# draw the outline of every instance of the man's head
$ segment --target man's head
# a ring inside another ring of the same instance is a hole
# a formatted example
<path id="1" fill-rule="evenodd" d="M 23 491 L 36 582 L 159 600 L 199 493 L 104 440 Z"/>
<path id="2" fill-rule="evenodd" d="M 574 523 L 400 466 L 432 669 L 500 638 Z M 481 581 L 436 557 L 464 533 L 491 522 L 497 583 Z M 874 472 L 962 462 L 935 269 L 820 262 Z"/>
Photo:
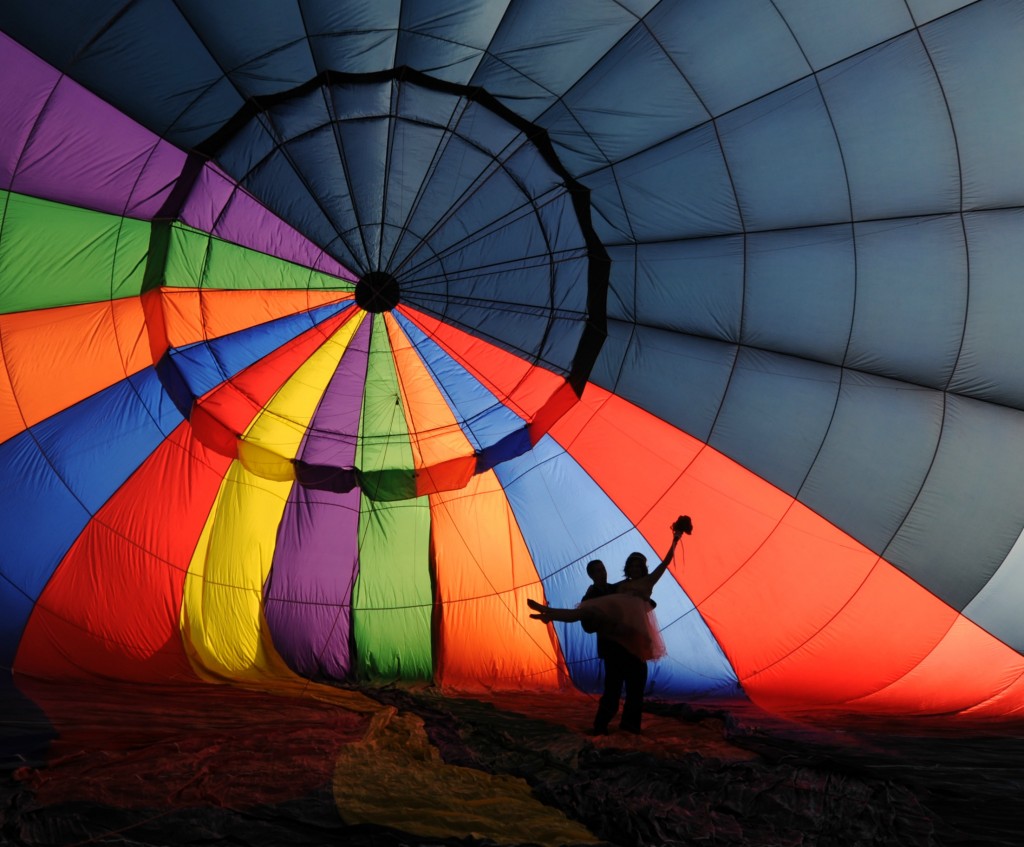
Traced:
<path id="1" fill-rule="evenodd" d="M 600 560 L 592 560 L 587 564 L 586 569 L 587 574 L 595 584 L 602 585 L 607 583 L 607 572 L 604 563 Z"/>
<path id="2" fill-rule="evenodd" d="M 639 552 L 633 552 L 627 557 L 624 568 L 624 574 L 627 579 L 636 579 L 648 575 L 647 561 L 646 556 Z"/>

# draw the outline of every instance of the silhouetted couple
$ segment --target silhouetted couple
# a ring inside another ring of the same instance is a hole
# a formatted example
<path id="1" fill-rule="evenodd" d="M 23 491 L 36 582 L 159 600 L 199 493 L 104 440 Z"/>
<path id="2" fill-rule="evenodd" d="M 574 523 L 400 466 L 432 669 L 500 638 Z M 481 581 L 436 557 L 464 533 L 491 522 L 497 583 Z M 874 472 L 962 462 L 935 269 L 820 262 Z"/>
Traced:
<path id="1" fill-rule="evenodd" d="M 664 656 L 665 650 L 653 612 L 655 604 L 651 599 L 653 588 L 672 562 L 681 534 L 692 532 L 692 521 L 683 515 L 672 524 L 672 544 L 664 558 L 652 572 L 648 572 L 646 556 L 638 552 L 631 553 L 626 559 L 623 582 L 608 584 L 606 567 L 599 559 L 588 562 L 587 571 L 592 583 L 575 609 L 552 608 L 528 599 L 528 605 L 537 612 L 530 617 L 543 621 L 579 622 L 586 632 L 597 633 L 597 652 L 604 664 L 605 676 L 603 692 L 594 721 L 592 734 L 605 734 L 617 711 L 624 686 L 626 695 L 619 728 L 632 733 L 640 733 L 644 693 L 648 674 L 647 661 Z"/>

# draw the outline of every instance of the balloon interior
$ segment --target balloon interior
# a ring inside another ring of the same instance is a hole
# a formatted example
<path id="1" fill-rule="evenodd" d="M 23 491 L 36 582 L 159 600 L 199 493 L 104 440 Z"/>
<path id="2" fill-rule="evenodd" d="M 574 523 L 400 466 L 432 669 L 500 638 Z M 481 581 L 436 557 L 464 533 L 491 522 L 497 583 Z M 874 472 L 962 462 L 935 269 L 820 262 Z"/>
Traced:
<path id="1" fill-rule="evenodd" d="M 378 843 L 682 843 L 716 832 L 724 843 L 771 843 L 828 826 L 825 814 L 801 817 L 834 783 L 797 780 L 793 762 L 750 740 L 756 725 L 799 747 L 853 757 L 863 775 L 833 796 L 842 843 L 915 843 L 1006 799 L 982 792 L 962 814 L 893 785 L 887 773 L 917 774 L 933 748 L 905 746 L 914 734 L 957 738 L 948 755 L 978 756 L 984 726 L 1012 751 L 1024 702 L 1024 383 L 1019 365 L 1022 321 L 1024 15 L 1010 0 L 877 3 L 730 2 L 415 3 L 57 2 L 0 8 L 0 590 L 7 805 L 53 812 L 17 818 L 18 844 L 87 842 L 127 827 L 143 843 L 162 843 L 159 817 L 182 839 L 197 826 L 249 843 L 272 843 L 331 804 L 332 837 Z M 532 619 L 530 604 L 573 609 L 590 585 L 587 562 L 602 560 L 613 583 L 634 551 L 655 568 L 677 536 L 679 547 L 651 596 L 665 656 L 649 663 L 644 736 L 585 738 L 605 677 L 594 636 L 572 621 Z M 736 797 L 737 784 L 773 797 L 776 816 Z M 872 769 L 869 745 L 897 770 Z"/>

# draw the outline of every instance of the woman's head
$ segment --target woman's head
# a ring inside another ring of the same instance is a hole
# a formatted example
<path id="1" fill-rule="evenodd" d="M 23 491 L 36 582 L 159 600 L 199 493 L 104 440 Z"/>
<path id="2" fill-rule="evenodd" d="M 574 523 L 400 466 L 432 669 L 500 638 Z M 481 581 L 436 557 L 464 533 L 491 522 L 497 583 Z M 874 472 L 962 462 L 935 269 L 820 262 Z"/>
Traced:
<path id="1" fill-rule="evenodd" d="M 624 568 L 624 574 L 627 579 L 636 579 L 648 575 L 647 561 L 646 556 L 639 552 L 633 552 L 627 557 Z"/>

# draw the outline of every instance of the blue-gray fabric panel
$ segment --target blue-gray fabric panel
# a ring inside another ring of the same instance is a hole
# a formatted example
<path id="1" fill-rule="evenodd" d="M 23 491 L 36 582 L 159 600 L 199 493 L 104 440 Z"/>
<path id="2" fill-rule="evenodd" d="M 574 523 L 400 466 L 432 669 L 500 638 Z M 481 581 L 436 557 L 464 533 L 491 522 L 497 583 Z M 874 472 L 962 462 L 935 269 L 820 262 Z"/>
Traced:
<path id="1" fill-rule="evenodd" d="M 1024 266 L 1024 210 L 1018 209 L 965 214 L 970 264 L 970 298 L 962 353 L 950 389 L 958 393 L 1018 408 L 1024 408 L 1024 370 L 1021 353 L 1024 336 L 1024 286 L 1021 279 Z"/>
<path id="2" fill-rule="evenodd" d="M 853 231 L 850 225 L 836 226 L 751 234 L 747 239 L 746 282 L 743 318 L 743 344 L 831 364 L 841 364 L 845 356 L 853 318 L 856 270 Z"/>
<path id="3" fill-rule="evenodd" d="M 949 212 L 959 208 L 959 172 L 955 141 L 946 104 L 932 65 L 916 31 L 825 69 L 819 75 L 824 97 L 837 132 L 849 180 L 854 219 L 858 220 Z"/>
<path id="4" fill-rule="evenodd" d="M 813 68 L 819 70 L 911 29 L 915 25 L 904 0 L 862 0 L 829 4 L 825 13 L 820 0 L 774 0 L 774 4 L 787 23 Z"/>
<path id="5" fill-rule="evenodd" d="M 1021 613 L 1020 597 L 1024 595 L 1024 533 L 1018 537 L 1003 563 L 963 610 L 964 615 L 1020 652 L 1024 652 L 1024 617 Z"/>
<path id="6" fill-rule="evenodd" d="M 924 28 L 922 36 L 935 62 L 955 123 L 957 145 L 962 164 L 964 206 L 968 209 L 1019 205 L 1024 189 L 1024 170 L 1021 166 L 1021 127 L 1024 122 L 1024 105 L 1021 95 L 1024 87 L 1024 5 L 1014 0 L 998 0 L 990 3 L 977 3 Z M 983 45 L 984 61 L 979 57 L 979 45 Z M 1018 128 L 1014 132 L 998 128 L 1010 126 Z"/>
<path id="7" fill-rule="evenodd" d="M 944 394 L 875 376 L 847 371 L 843 375 L 834 417 L 798 499 L 878 554 L 887 548 L 911 508 L 932 463 L 942 424 Z"/>
<path id="8" fill-rule="evenodd" d="M 808 75 L 810 69 L 788 27 L 771 4 L 750 2 L 746 0 L 693 0 L 685 3 L 661 2 L 645 20 L 712 115 L 720 115 Z"/>
<path id="9" fill-rule="evenodd" d="M 509 6 L 488 48 L 489 55 L 482 61 L 471 83 L 482 86 L 531 122 L 601 59 L 604 54 L 637 23 L 636 17 L 614 0 L 589 0 L 585 15 L 580 15 L 577 5 L 552 3 L 547 0 L 519 0 Z"/>
<path id="10" fill-rule="evenodd" d="M 613 320 L 608 321 L 608 337 L 591 377 L 596 384 L 621 396 L 699 439 L 706 441 L 719 411 L 737 352 L 736 345 Z"/>
<path id="11" fill-rule="evenodd" d="M 591 200 L 595 209 L 611 226 L 599 228 L 599 233 L 608 244 L 628 240 L 641 242 L 736 233 L 742 229 L 735 198 L 722 152 L 713 125 L 703 125 L 695 129 L 613 166 L 588 175 L 582 182 L 591 190 Z"/>
<path id="12" fill-rule="evenodd" d="M 743 291 L 743 240 L 740 235 L 719 238 L 687 240 L 613 248 L 609 252 L 612 263 L 608 309 L 609 317 L 626 321 L 633 320 L 646 325 L 735 343 L 739 338 Z"/>
<path id="13" fill-rule="evenodd" d="M 739 201 L 745 231 L 800 227 L 812 224 L 837 223 L 851 220 L 845 171 L 835 132 L 814 78 L 806 78 L 721 117 L 718 124 L 720 140 Z"/>
<path id="14" fill-rule="evenodd" d="M 1021 529 L 1020 512 L 1024 497 L 1024 450 L 1017 449 L 1024 441 L 1024 412 L 949 394 L 936 455 L 912 508 L 885 553 L 886 558 L 954 608 L 962 609 L 975 597 L 1015 544 Z M 979 618 L 978 622 L 988 630 L 989 623 Z"/>
<path id="15" fill-rule="evenodd" d="M 853 328 L 847 362 L 848 367 L 945 390 L 960 351 L 968 302 L 967 258 L 962 224 L 959 215 L 932 218 L 874 222 L 855 225 L 857 280 Z"/>
<path id="16" fill-rule="evenodd" d="M 741 348 L 721 409 L 708 443 L 792 496 L 798 494 L 829 429 L 835 409 L 840 382 L 840 368 L 768 352 Z"/>
<path id="17" fill-rule="evenodd" d="M 558 145 L 561 160 L 576 173 L 584 173 L 638 152 L 706 121 L 710 116 L 676 67 L 665 53 L 647 26 L 636 26 L 608 54 L 536 122 L 546 128 Z"/>

